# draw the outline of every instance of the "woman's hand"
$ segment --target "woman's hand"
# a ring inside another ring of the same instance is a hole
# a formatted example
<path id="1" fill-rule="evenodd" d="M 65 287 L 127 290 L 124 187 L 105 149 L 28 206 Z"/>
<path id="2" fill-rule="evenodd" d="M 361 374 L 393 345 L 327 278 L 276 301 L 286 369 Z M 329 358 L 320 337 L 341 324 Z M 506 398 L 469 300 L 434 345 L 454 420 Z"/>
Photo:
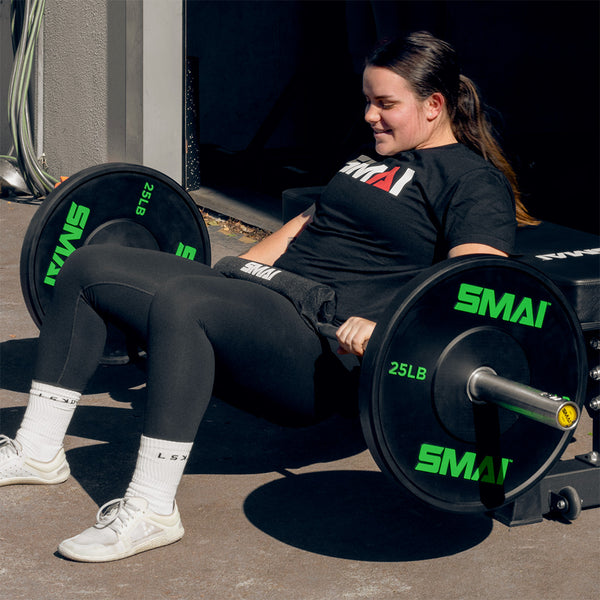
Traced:
<path id="1" fill-rule="evenodd" d="M 336 336 L 339 343 L 338 354 L 354 354 L 362 358 L 365 351 L 366 347 L 376 325 L 375 322 L 359 317 L 351 317 L 341 325 L 336 332 Z"/>

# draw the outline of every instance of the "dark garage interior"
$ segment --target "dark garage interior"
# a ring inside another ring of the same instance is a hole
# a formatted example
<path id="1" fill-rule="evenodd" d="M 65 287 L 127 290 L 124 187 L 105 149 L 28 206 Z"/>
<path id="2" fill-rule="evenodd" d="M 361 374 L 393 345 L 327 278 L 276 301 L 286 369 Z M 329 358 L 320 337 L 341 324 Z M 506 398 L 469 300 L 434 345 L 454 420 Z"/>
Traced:
<path id="1" fill-rule="evenodd" d="M 372 137 L 362 118 L 361 73 L 363 58 L 378 40 L 424 29 L 450 42 L 458 51 L 465 73 L 477 83 L 503 146 L 518 174 L 526 205 L 536 217 L 595 233 L 599 231 L 598 146 L 598 2 L 589 1 L 523 2 L 403 1 L 190 1 L 186 3 L 187 58 L 186 81 L 186 188 L 205 186 L 243 196 L 262 195 L 277 205 L 285 188 L 324 184 L 345 160 Z"/>

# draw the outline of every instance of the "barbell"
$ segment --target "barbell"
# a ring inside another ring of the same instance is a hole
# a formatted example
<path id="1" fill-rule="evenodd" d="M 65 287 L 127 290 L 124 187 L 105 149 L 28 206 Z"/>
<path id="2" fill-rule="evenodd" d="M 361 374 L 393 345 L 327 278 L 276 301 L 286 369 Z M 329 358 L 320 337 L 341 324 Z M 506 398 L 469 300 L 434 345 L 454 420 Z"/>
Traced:
<path id="1" fill-rule="evenodd" d="M 510 259 L 487 256 L 469 256 L 442 262 L 429 269 L 405 286 L 375 329 L 362 361 L 360 385 L 360 419 L 367 445 L 379 467 L 418 498 L 435 507 L 459 513 L 480 513 L 506 506 L 538 483 L 561 456 L 575 429 L 585 398 L 587 366 L 582 329 L 572 308 L 552 281 L 534 268 Z M 41 325 L 60 268 L 76 248 L 86 244 L 113 243 L 160 250 L 210 264 L 210 242 L 202 216 L 188 193 L 168 177 L 148 167 L 114 162 L 86 169 L 66 180 L 49 195 L 34 216 L 25 235 L 21 257 L 21 284 L 27 308 L 37 325 Z"/>
<path id="2" fill-rule="evenodd" d="M 361 371 L 361 422 L 369 449 L 380 468 L 429 505 L 454 512 L 476 513 L 497 509 L 509 503 L 535 485 L 556 462 L 573 435 L 586 394 L 587 358 L 582 331 L 574 311 L 554 284 L 539 271 L 513 260 L 500 257 L 471 256 L 445 261 L 427 270 L 402 290 L 377 327 L 367 347 Z"/>

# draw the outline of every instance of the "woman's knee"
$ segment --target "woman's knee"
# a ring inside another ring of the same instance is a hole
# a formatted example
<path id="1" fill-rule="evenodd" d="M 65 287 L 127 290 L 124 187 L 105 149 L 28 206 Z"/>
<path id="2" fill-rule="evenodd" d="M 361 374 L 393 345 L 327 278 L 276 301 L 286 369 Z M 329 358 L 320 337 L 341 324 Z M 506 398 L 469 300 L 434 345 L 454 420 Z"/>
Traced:
<path id="1" fill-rule="evenodd" d="M 197 322 L 203 311 L 198 305 L 202 303 L 207 307 L 209 300 L 198 287 L 197 278 L 182 276 L 167 281 L 156 290 L 150 307 L 149 322 L 151 328 L 156 326 L 173 328 L 181 326 L 189 328 L 192 323 Z"/>
<path id="2" fill-rule="evenodd" d="M 115 246 L 106 244 L 84 246 L 74 251 L 65 262 L 58 275 L 56 281 L 57 286 L 67 285 L 70 283 L 76 283 L 78 287 L 84 287 L 101 279 L 103 270 L 115 260 Z"/>

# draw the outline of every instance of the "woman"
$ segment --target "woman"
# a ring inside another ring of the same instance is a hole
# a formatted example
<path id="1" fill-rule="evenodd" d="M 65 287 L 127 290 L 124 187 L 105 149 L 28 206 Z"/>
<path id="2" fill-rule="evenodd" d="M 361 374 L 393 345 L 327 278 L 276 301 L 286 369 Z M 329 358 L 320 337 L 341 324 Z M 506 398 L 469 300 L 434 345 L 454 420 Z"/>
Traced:
<path id="1" fill-rule="evenodd" d="M 335 317 L 337 344 L 328 344 L 284 296 L 262 285 L 224 276 L 219 271 L 170 255 L 113 246 L 91 246 L 76 252 L 63 267 L 55 288 L 55 296 L 40 335 L 39 355 L 26 414 L 14 441 L 4 437 L 0 451 L 0 485 L 23 483 L 61 483 L 70 473 L 62 446 L 63 438 L 82 391 L 95 370 L 104 346 L 106 322 L 113 322 L 145 342 L 148 352 L 148 398 L 137 464 L 124 498 L 108 502 L 98 513 L 96 525 L 59 544 L 60 553 L 77 561 L 110 561 L 177 541 L 184 534 L 174 497 L 201 420 L 214 389 L 224 399 L 244 398 L 246 409 L 268 411 L 297 424 L 316 421 L 353 403 L 356 370 L 379 316 L 401 286 L 426 267 L 444 258 L 474 253 L 510 254 L 517 222 L 531 222 L 517 198 L 514 175 L 488 130 L 473 83 L 461 75 L 451 46 L 422 31 L 377 49 L 367 62 L 362 83 L 367 103 L 365 119 L 372 128 L 376 153 L 348 162 L 335 176 L 317 204 L 250 249 L 242 258 L 300 275 L 334 289 L 337 299 Z"/>

